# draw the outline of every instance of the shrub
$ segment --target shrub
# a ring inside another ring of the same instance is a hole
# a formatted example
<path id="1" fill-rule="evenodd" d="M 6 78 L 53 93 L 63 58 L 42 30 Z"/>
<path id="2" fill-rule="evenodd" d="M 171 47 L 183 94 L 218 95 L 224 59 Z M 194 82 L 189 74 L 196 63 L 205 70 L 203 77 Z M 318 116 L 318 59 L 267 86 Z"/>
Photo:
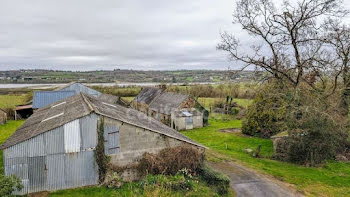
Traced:
<path id="1" fill-rule="evenodd" d="M 149 175 L 144 179 L 140 182 L 140 185 L 143 190 L 153 190 L 159 187 L 169 190 L 176 191 L 188 191 L 193 189 L 194 185 L 194 181 L 192 178 L 186 177 L 182 174 L 177 174 L 173 176 L 157 175 Z"/>
<path id="2" fill-rule="evenodd" d="M 152 174 L 156 175 L 157 174 L 174 175 L 178 173 L 182 169 L 188 169 L 194 172 L 199 168 L 202 163 L 204 159 L 204 155 L 200 151 L 189 146 L 180 146 L 173 148 L 167 148 L 156 154 L 145 153 L 141 159 L 139 163 L 138 169 L 141 174 Z"/>
<path id="3" fill-rule="evenodd" d="M 208 185 L 213 186 L 214 186 L 217 191 L 220 195 L 227 194 L 230 186 L 230 180 L 227 176 L 213 170 L 209 167 L 205 165 L 203 165 L 199 170 L 199 174 L 201 177 Z"/>
<path id="4" fill-rule="evenodd" d="M 313 165 L 322 163 L 325 160 L 334 159 L 337 154 L 345 151 L 349 143 L 347 140 L 348 136 L 345 128 L 338 124 L 330 117 L 321 113 L 313 112 L 314 113 L 303 114 L 302 118 L 298 120 L 291 120 L 295 123 L 289 126 L 291 130 L 289 133 L 289 137 L 286 137 L 277 141 L 275 150 L 276 150 L 274 157 L 279 160 L 291 162 L 299 164 L 305 164 L 313 166 Z"/>
<path id="5" fill-rule="evenodd" d="M 23 187 L 22 183 L 21 182 L 17 177 L 13 176 L 6 176 L 2 174 L 0 174 L 0 196 L 5 197 L 12 196 L 12 193 L 17 190 L 21 190 Z"/>
<path id="6" fill-rule="evenodd" d="M 104 185 L 108 187 L 109 188 L 118 188 L 122 187 L 123 183 L 122 177 L 116 172 L 111 172 L 113 173 L 108 174 L 105 179 Z"/>
<path id="7" fill-rule="evenodd" d="M 267 138 L 280 132 L 286 130 L 286 125 L 284 121 L 286 116 L 288 103 L 286 97 L 283 93 L 284 90 L 280 88 L 275 84 L 269 84 L 262 88 L 260 92 L 256 96 L 253 102 L 253 104 L 248 107 L 245 118 L 242 123 L 242 132 L 248 135 L 260 137 Z"/>

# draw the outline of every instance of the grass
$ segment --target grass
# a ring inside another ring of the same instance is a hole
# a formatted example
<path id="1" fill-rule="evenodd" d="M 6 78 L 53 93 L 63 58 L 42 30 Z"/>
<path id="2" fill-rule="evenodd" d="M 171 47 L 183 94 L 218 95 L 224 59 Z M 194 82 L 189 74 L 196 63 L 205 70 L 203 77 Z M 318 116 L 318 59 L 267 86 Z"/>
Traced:
<path id="1" fill-rule="evenodd" d="M 236 128 L 241 126 L 241 122 L 238 120 L 234 120 L 224 121 L 219 118 L 215 117 L 209 120 L 210 126 L 203 128 L 182 132 L 187 136 L 211 149 L 208 155 L 208 160 L 216 161 L 227 160 L 235 160 L 247 166 L 256 170 L 273 176 L 281 180 L 295 185 L 295 188 L 303 192 L 308 196 L 350 196 L 350 163 L 334 162 L 328 162 L 322 167 L 317 168 L 301 166 L 283 162 L 268 159 L 273 153 L 273 145 L 271 140 L 252 137 L 248 137 L 237 134 L 225 133 L 220 132 L 217 130 L 224 128 Z M 254 150 L 259 146 L 257 145 L 262 145 L 261 155 L 266 158 L 254 158 L 247 154 L 243 149 L 250 148 Z"/>
<path id="2" fill-rule="evenodd" d="M 21 120 L 15 121 L 11 120 L 6 123 L 7 124 L 1 125 L 0 126 L 0 144 L 4 143 L 6 140 L 7 139 L 14 133 L 17 128 L 21 126 L 24 122 L 25 121 Z M 0 150 L 0 173 L 4 173 L 2 168 L 3 166 L 3 161 L 2 150 Z"/>
<path id="3" fill-rule="evenodd" d="M 25 95 L 0 95 L 0 108 L 12 108 L 14 109 L 16 105 L 19 105 L 24 103 L 25 101 Z"/>
<path id="4" fill-rule="evenodd" d="M 117 189 L 111 189 L 104 187 L 94 186 L 96 187 L 88 187 L 58 191 L 53 193 L 50 193 L 49 197 L 62 197 L 60 196 L 69 197 L 103 197 L 113 196 L 130 197 L 139 197 L 137 196 L 152 197 L 156 196 L 159 197 L 181 197 L 185 196 L 198 197 L 208 197 L 217 196 L 219 195 L 204 183 L 199 181 L 193 185 L 193 189 L 189 191 L 182 191 L 184 190 L 175 191 L 170 189 L 166 189 L 161 186 L 157 186 L 144 189 L 140 184 L 140 182 L 133 182 L 124 184 L 121 188 Z M 227 196 L 234 196 L 234 192 L 231 190 Z"/>

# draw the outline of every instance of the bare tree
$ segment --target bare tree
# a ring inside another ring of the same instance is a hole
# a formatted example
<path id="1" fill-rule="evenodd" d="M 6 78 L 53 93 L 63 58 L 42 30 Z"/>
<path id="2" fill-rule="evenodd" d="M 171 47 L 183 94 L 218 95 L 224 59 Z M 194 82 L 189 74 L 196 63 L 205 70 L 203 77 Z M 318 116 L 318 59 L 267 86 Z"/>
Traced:
<path id="1" fill-rule="evenodd" d="M 325 84 L 323 77 L 329 77 L 324 71 L 334 71 L 334 79 L 337 80 L 340 70 L 334 59 L 329 52 L 329 48 L 325 47 L 326 40 L 322 28 L 324 24 L 322 21 L 327 15 L 330 18 L 340 18 L 345 16 L 348 11 L 341 9 L 341 0 L 303 0 L 293 4 L 286 1 L 277 9 L 275 5 L 269 0 L 238 0 L 234 16 L 234 23 L 240 24 L 257 43 L 250 46 L 253 52 L 249 54 L 242 53 L 240 49 L 241 46 L 239 40 L 233 35 L 227 32 L 221 34 L 222 42 L 218 44 L 217 49 L 228 52 L 230 59 L 245 63 L 244 69 L 251 65 L 255 66 L 270 73 L 275 78 L 281 80 L 286 80 L 296 87 L 303 81 L 313 88 L 319 88 L 314 85 L 316 78 Z M 333 85 L 336 86 L 336 80 Z"/>
<path id="2" fill-rule="evenodd" d="M 331 48 L 333 49 L 334 57 L 336 59 L 335 63 L 337 64 L 340 69 L 342 76 L 343 86 L 342 105 L 344 109 L 344 114 L 348 114 L 349 109 L 350 95 L 350 38 L 350 26 L 340 23 L 342 21 L 329 19 L 325 22 L 324 29 L 326 32 L 326 37 L 325 39 Z"/>

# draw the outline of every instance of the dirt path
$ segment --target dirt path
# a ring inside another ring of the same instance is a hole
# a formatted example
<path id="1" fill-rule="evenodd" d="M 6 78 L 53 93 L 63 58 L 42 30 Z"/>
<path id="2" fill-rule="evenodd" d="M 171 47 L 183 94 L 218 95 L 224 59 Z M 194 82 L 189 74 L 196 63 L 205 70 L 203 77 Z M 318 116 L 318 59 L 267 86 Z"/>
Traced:
<path id="1" fill-rule="evenodd" d="M 240 197 L 287 197 L 304 196 L 299 193 L 280 181 L 272 179 L 244 167 L 234 162 L 208 162 L 209 166 L 227 175 L 231 180 L 231 186 L 235 191 L 237 196 Z"/>

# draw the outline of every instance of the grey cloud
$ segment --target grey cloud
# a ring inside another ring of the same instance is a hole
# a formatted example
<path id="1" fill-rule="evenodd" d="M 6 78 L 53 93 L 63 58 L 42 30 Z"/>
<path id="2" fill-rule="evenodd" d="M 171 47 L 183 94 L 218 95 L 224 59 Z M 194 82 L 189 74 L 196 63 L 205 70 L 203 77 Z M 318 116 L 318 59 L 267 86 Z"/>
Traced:
<path id="1" fill-rule="evenodd" d="M 77 70 L 112 69 L 118 68 L 147 69 L 226 69 L 228 65 L 238 66 L 237 64 L 228 62 L 225 53 L 216 50 L 216 45 L 219 41 L 219 31 L 228 30 L 240 33 L 240 27 L 231 25 L 234 0 L 222 0 L 218 1 L 206 0 L 189 1 L 185 0 L 172 1 L 152 0 L 139 0 L 121 1 L 103 0 L 99 1 L 81 0 L 70 1 L 66 0 L 45 1 L 9 0 L 1 0 L 0 5 L 0 70 L 34 68 L 47 68 L 54 69 Z"/>

